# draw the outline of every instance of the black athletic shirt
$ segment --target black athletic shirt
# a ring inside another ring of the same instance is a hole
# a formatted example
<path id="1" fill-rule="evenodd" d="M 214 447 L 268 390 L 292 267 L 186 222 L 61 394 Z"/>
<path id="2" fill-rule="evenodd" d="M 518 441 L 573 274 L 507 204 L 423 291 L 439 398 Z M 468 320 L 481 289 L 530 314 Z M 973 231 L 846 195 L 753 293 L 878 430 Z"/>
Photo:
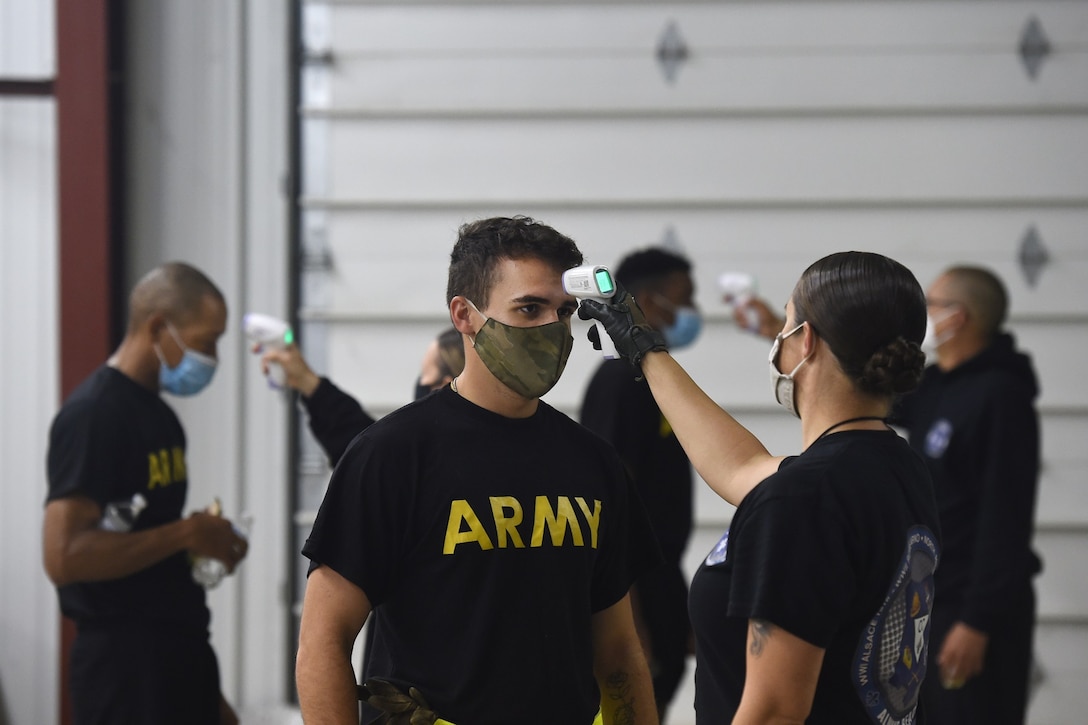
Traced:
<path id="1" fill-rule="evenodd" d="M 826 651 L 808 723 L 839 725 L 851 723 L 914 723 L 919 688 L 925 669 L 934 570 L 938 555 L 938 521 L 931 481 L 922 460 L 893 431 L 842 431 L 816 441 L 802 455 L 788 459 L 743 499 L 726 534 L 701 565 L 692 582 L 690 604 L 697 649 L 696 708 L 698 723 L 730 723 L 738 707 L 745 678 L 748 619 L 763 619 Z"/>
<path id="2" fill-rule="evenodd" d="M 418 687 L 441 718 L 474 725 L 591 723 L 600 700 L 592 670 L 591 615 L 620 601 L 638 574 L 660 560 L 646 517 L 613 449 L 594 434 L 542 402 L 533 417 L 512 420 L 475 406 L 446 387 L 377 421 L 352 443 L 336 469 L 303 553 L 359 586 L 382 615 L 376 622 L 387 662 L 372 661 L 371 676 Z"/>
<path id="3" fill-rule="evenodd" d="M 147 507 L 140 515 L 133 530 L 140 531 L 180 519 L 187 494 L 186 438 L 175 412 L 156 394 L 112 367 L 102 366 L 80 384 L 58 412 L 51 426 L 48 456 L 49 501 L 72 496 L 86 496 L 105 508 L 110 502 L 129 501 L 137 491 L 147 499 Z M 131 626 L 140 623 L 179 630 L 206 631 L 209 619 L 204 590 L 192 580 L 188 554 L 182 551 L 138 573 L 116 580 L 70 584 L 57 588 L 62 611 L 83 627 Z"/>
<path id="4" fill-rule="evenodd" d="M 587 387 L 581 411 L 581 422 L 613 444 L 623 461 L 645 506 L 666 561 L 673 564 L 680 563 L 692 529 L 693 501 L 692 467 L 668 421 L 662 415 L 645 380 L 636 380 L 636 374 L 631 365 L 621 360 L 607 360 L 600 365 Z"/>

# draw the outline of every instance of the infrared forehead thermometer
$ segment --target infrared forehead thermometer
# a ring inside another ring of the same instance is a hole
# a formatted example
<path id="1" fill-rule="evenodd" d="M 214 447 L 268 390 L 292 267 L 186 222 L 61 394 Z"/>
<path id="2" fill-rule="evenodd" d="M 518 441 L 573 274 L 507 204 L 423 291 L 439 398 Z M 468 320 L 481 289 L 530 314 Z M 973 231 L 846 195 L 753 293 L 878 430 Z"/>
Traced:
<path id="1" fill-rule="evenodd" d="M 283 349 L 294 342 L 293 330 L 287 321 L 268 315 L 259 313 L 247 313 L 243 319 L 243 329 L 246 336 L 260 346 L 257 352 L 269 347 L 276 349 Z M 269 364 L 268 380 L 271 387 L 282 388 L 285 382 L 285 373 L 281 365 L 273 362 Z"/>
<path id="2" fill-rule="evenodd" d="M 744 308 L 745 324 L 745 329 L 751 332 L 758 332 L 760 325 L 759 312 L 754 308 L 748 306 L 750 301 L 755 297 L 756 282 L 752 275 L 740 272 L 725 272 L 719 276 L 718 282 L 726 303 Z"/>
<path id="3" fill-rule="evenodd" d="M 578 299 L 594 299 L 604 301 L 610 299 L 615 294 L 616 288 L 614 281 L 607 267 L 599 265 L 583 265 L 568 270 L 563 273 L 562 280 L 564 290 Z M 605 359 L 614 359 L 618 357 L 615 347 L 600 321 L 595 321 L 603 355 Z"/>

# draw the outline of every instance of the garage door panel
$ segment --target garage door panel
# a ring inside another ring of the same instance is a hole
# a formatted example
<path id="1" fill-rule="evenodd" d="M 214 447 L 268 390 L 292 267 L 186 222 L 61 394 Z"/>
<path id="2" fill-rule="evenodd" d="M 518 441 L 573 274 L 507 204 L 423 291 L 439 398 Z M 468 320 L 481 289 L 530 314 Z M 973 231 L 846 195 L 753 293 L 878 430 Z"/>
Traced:
<path id="1" fill-rule="evenodd" d="M 328 41 L 336 50 L 327 96 L 308 104 L 310 113 L 327 107 L 345 113 L 509 113 L 723 111 L 913 110 L 940 107 L 943 111 L 1024 108 L 1041 104 L 1086 105 L 1088 89 L 1082 81 L 1088 68 L 1088 8 L 1067 2 L 1002 5 L 908 3 L 874 6 L 855 3 L 777 3 L 769 7 L 744 4 L 669 4 L 634 6 L 613 3 L 558 7 L 552 4 L 407 8 L 344 5 L 325 12 Z M 1024 26 L 1035 16 L 1058 53 L 1034 80 L 1028 77 L 1017 51 Z M 658 45 L 671 24 L 689 54 L 670 83 L 656 60 Z"/>
<path id="2" fill-rule="evenodd" d="M 322 212 L 334 283 L 325 307 L 338 314 L 429 315 L 443 308 L 448 258 L 461 223 L 493 215 L 528 214 L 573 237 L 589 262 L 614 265 L 631 250 L 671 239 L 695 264 L 698 301 L 706 314 L 723 316 L 728 311 L 721 305 L 716 280 L 725 271 L 744 271 L 755 276 L 759 293 L 775 305 L 783 305 L 804 267 L 824 254 L 853 248 L 890 255 L 910 268 L 924 287 L 951 263 L 980 263 L 994 269 L 1008 285 L 1013 319 L 1065 315 L 1076 308 L 1088 315 L 1088 287 L 1081 282 L 1088 277 L 1088 208 L 924 208 L 918 209 L 766 208 L 651 208 L 647 209 L 546 207 L 530 202 L 499 207 L 469 206 L 459 210 L 421 208 L 416 210 L 338 209 Z M 1032 284 L 1019 261 L 1020 244 L 1033 227 L 1050 258 Z M 405 270 L 410 271 L 413 294 L 404 294 Z"/>
<path id="3" fill-rule="evenodd" d="M 856 52 L 874 48 L 904 48 L 993 49 L 1019 38 L 1027 18 L 1038 17 L 1054 45 L 1080 47 L 1088 37 L 1088 10 L 1077 3 L 1060 0 L 1021 2 L 820 2 L 715 3 L 711 2 L 587 2 L 574 4 L 564 1 L 439 3 L 402 1 L 396 2 L 337 2 L 321 9 L 322 3 L 308 2 L 333 19 L 330 28 L 336 47 L 344 53 L 428 53 L 543 52 L 567 53 L 579 51 L 613 52 L 642 47 L 647 37 L 656 38 L 663 20 L 674 19 L 681 25 L 690 22 L 690 42 L 697 47 L 753 49 L 781 53 L 790 48 Z"/>
<path id="4" fill-rule="evenodd" d="M 1084 563 L 1088 552 L 1088 543 L 1083 532 L 1038 532 L 1035 538 L 1035 547 L 1043 560 L 1043 571 L 1037 580 L 1038 612 L 1041 618 L 1083 618 L 1084 602 L 1088 602 L 1088 579 Z"/>
<path id="5" fill-rule="evenodd" d="M 1011 117 L 995 119 L 949 118 L 752 119 L 722 120 L 693 118 L 659 124 L 643 120 L 599 122 L 525 119 L 519 122 L 398 120 L 336 123 L 329 130 L 329 146 L 339 150 L 330 160 L 328 198 L 334 203 L 383 204 L 479 202 L 496 204 L 618 202 L 626 203 L 873 204 L 1040 202 L 1083 205 L 1088 199 L 1088 124 L 1080 117 Z"/>
<path id="6" fill-rule="evenodd" d="M 1028 110 L 1051 104 L 1088 108 L 1088 89 L 1082 81 L 1088 74 L 1088 53 L 1073 55 L 1047 71 L 1044 83 L 1009 83 L 1009 76 L 1022 73 L 1015 55 L 1005 52 L 963 57 L 876 57 L 859 64 L 855 57 L 775 58 L 695 58 L 680 84 L 665 83 L 650 51 L 633 58 L 561 58 L 519 59 L 515 64 L 492 58 L 341 58 L 330 81 L 334 107 L 307 106 L 308 116 L 362 117 L 403 114 L 436 115 L 475 114 L 552 116 L 573 114 L 665 116 L 679 114 L 809 113 L 959 111 Z"/>

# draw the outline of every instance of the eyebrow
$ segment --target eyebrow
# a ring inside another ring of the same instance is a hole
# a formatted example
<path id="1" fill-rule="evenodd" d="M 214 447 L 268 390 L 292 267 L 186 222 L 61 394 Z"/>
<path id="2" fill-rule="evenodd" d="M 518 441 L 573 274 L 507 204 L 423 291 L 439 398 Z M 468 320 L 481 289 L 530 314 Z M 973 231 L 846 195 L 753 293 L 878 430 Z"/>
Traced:
<path id="1" fill-rule="evenodd" d="M 525 295 L 527 296 L 518 297 L 511 300 L 512 303 L 521 304 L 540 304 L 547 305 L 552 304 L 552 299 L 533 295 Z M 561 306 L 576 306 L 576 302 L 572 296 L 563 298 L 558 304 Z"/>
<path id="2" fill-rule="evenodd" d="M 510 302 L 522 304 L 546 304 L 550 303 L 550 299 L 533 295 L 527 295 L 512 299 Z"/>

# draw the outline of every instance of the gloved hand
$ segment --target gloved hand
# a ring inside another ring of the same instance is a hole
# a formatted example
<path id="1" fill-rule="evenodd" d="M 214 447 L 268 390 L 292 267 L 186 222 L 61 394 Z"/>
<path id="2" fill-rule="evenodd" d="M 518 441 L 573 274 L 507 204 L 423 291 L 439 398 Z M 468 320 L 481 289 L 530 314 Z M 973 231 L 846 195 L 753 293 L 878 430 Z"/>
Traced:
<path id="1" fill-rule="evenodd" d="M 652 351 L 664 351 L 668 349 L 663 335 L 648 324 L 642 311 L 635 300 L 620 283 L 616 281 L 616 290 L 614 296 L 604 302 L 593 299 L 582 299 L 578 309 L 578 317 L 584 320 L 594 319 L 600 321 L 613 341 L 620 357 L 639 370 L 643 356 Z M 590 329 L 588 336 L 592 342 L 596 338 L 594 349 L 601 349 L 596 326 Z"/>
<path id="2" fill-rule="evenodd" d="M 405 694 L 396 686 L 384 680 L 370 679 L 358 687 L 358 699 L 365 701 L 371 706 L 388 714 L 383 722 L 393 725 L 434 725 L 440 721 L 418 689 L 414 687 L 409 687 L 409 693 Z"/>

